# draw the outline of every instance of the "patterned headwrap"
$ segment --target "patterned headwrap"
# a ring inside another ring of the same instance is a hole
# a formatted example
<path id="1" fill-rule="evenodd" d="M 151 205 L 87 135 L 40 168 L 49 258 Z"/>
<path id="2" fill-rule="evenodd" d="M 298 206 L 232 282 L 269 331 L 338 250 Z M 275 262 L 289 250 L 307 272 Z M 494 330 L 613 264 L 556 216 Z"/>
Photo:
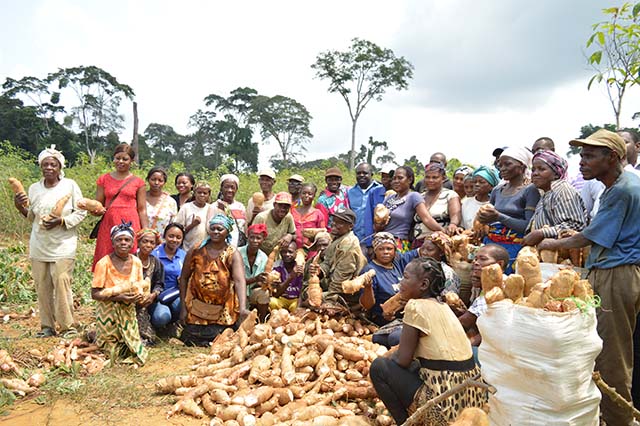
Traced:
<path id="1" fill-rule="evenodd" d="M 455 170 L 454 175 L 454 176 L 459 173 L 465 176 L 472 174 L 474 171 L 474 169 L 468 166 L 464 165 Z"/>
<path id="2" fill-rule="evenodd" d="M 50 147 L 45 149 L 39 153 L 38 158 L 38 164 L 41 165 L 45 158 L 52 157 L 56 159 L 60 163 L 61 167 L 60 176 L 64 178 L 64 174 L 62 170 L 65 166 L 65 158 L 63 154 L 59 151 L 55 149 L 55 144 L 52 144 Z"/>
<path id="3" fill-rule="evenodd" d="M 233 182 L 236 184 L 236 188 L 239 188 L 239 177 L 233 174 L 225 174 L 220 177 L 220 181 L 221 185 L 221 187 L 223 183 L 228 180 Z"/>
<path id="4" fill-rule="evenodd" d="M 155 246 L 158 246 L 161 242 L 161 238 L 160 234 L 157 230 L 149 228 L 143 228 L 136 233 L 136 241 L 140 242 L 140 239 L 146 235 L 150 235 L 154 238 L 155 244 Z"/>
<path id="5" fill-rule="evenodd" d="M 544 162 L 556 175 L 558 179 L 565 179 L 567 175 L 568 164 L 566 160 L 557 154 L 553 151 L 546 150 L 542 150 L 537 152 L 533 157 L 534 160 L 538 159 Z"/>
<path id="6" fill-rule="evenodd" d="M 448 235 L 440 231 L 438 231 L 431 234 L 429 238 L 431 242 L 437 246 L 441 250 L 445 257 L 445 259 L 448 263 L 450 257 L 452 253 L 453 245 L 453 241 Z"/>
<path id="7" fill-rule="evenodd" d="M 436 162 L 432 162 L 425 165 L 425 173 L 433 171 L 440 173 L 444 176 L 446 174 L 446 170 L 444 166 L 440 163 Z"/>
<path id="8" fill-rule="evenodd" d="M 268 232 L 266 224 L 262 223 L 258 223 L 260 224 L 254 224 L 248 227 L 247 231 L 248 233 L 252 232 L 256 234 L 263 234 L 265 238 L 268 236 Z"/>
<path id="9" fill-rule="evenodd" d="M 500 158 L 505 157 L 509 157 L 514 159 L 518 161 L 524 165 L 528 168 L 532 167 L 531 166 L 532 158 L 532 153 L 527 148 L 523 147 L 509 147 L 504 150 L 500 156 Z"/>
<path id="10" fill-rule="evenodd" d="M 231 234 L 233 227 L 234 220 L 227 216 L 223 214 L 218 213 L 210 219 L 208 224 L 209 228 L 214 225 L 222 225 L 228 232 L 226 239 L 228 245 L 231 241 L 232 237 Z M 209 234 L 202 242 L 200 245 L 200 248 L 204 247 L 210 239 Z"/>
<path id="11" fill-rule="evenodd" d="M 381 245 L 385 243 L 389 243 L 393 245 L 395 248 L 396 244 L 396 241 L 394 237 L 391 233 L 387 232 L 377 232 L 373 237 L 372 242 L 372 246 L 374 250 L 374 251 Z"/>
<path id="12" fill-rule="evenodd" d="M 134 231 L 132 227 L 132 222 L 126 222 L 123 218 L 121 224 L 112 227 L 110 233 L 110 237 L 112 241 L 119 236 L 124 234 L 130 236 L 134 240 Z"/>
<path id="13" fill-rule="evenodd" d="M 495 169 L 485 166 L 481 166 L 473 172 L 473 176 L 479 176 L 486 180 L 494 188 L 499 182 L 499 177 Z"/>

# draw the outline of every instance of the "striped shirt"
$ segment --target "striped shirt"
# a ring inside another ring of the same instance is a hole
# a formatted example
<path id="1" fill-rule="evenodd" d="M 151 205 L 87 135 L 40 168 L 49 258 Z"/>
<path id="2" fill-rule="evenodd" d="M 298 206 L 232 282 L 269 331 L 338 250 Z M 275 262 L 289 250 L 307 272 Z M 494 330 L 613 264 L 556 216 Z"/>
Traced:
<path id="1" fill-rule="evenodd" d="M 536 208 L 530 224 L 532 230 L 540 229 L 545 238 L 557 238 L 560 230 L 571 229 L 577 231 L 581 231 L 587 224 L 587 213 L 582 199 L 577 191 L 565 180 L 559 179 L 552 182 L 550 190 L 543 194 Z"/>

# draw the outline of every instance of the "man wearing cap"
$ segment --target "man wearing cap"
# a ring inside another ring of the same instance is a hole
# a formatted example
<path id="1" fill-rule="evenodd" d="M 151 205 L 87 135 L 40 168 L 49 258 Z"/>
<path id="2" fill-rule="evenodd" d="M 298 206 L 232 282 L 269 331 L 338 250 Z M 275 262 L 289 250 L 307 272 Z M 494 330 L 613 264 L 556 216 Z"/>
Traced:
<path id="1" fill-rule="evenodd" d="M 371 166 L 367 163 L 360 163 L 356 168 L 356 185 L 350 188 L 347 192 L 347 196 L 350 208 L 356 215 L 356 220 L 353 231 L 357 238 L 362 241 L 367 236 L 365 228 L 365 221 L 364 217 L 369 198 L 372 191 L 381 186 L 380 184 L 372 179 L 373 175 Z"/>
<path id="2" fill-rule="evenodd" d="M 298 174 L 294 174 L 289 177 L 288 182 L 288 190 L 292 197 L 293 204 L 292 207 L 294 208 L 298 207 L 302 205 L 301 196 L 301 191 L 302 185 L 305 180 L 302 176 Z"/>
<path id="3" fill-rule="evenodd" d="M 320 265 L 310 264 L 309 269 L 310 274 L 317 273 L 321 281 L 321 286 L 325 292 L 323 296 L 324 300 L 337 300 L 339 296 L 346 300 L 352 308 L 359 305 L 359 294 L 349 295 L 342 292 L 342 282 L 355 278 L 366 264 L 366 259 L 361 252 L 359 239 L 351 232 L 356 221 L 356 214 L 350 209 L 335 211 L 331 216 L 334 224 L 331 233 L 333 240 L 325 251 L 324 259 Z"/>
<path id="4" fill-rule="evenodd" d="M 581 147 L 580 169 L 585 179 L 597 179 L 606 186 L 600 200 L 600 208 L 590 224 L 580 232 L 568 238 L 556 240 L 543 240 L 537 248 L 554 250 L 584 247 L 591 244 L 591 250 L 586 265 L 589 270 L 588 278 L 595 292 L 601 298 L 601 307 L 597 310 L 598 332 L 603 341 L 603 349 L 596 360 L 595 370 L 599 370 L 605 382 L 616 389 L 617 393 L 631 402 L 630 388 L 633 366 L 633 346 L 632 339 L 637 316 L 640 311 L 640 178 L 622 169 L 622 160 L 626 153 L 625 141 L 618 134 L 602 129 L 585 139 L 572 140 L 569 145 Z M 601 407 L 604 420 L 610 425 L 631 425 L 632 417 L 607 397 L 603 396 Z"/>
<path id="5" fill-rule="evenodd" d="M 289 212 L 292 202 L 291 195 L 287 192 L 280 192 L 275 195 L 273 208 L 269 210 L 261 212 L 254 218 L 253 223 L 258 224 L 264 223 L 267 228 L 267 236 L 260 247 L 261 250 L 269 255 L 278 243 L 287 244 L 291 242 L 295 237 L 295 226 L 293 217 Z"/>
<path id="6" fill-rule="evenodd" d="M 342 174 L 339 168 L 335 167 L 332 167 L 326 170 L 325 175 L 326 188 L 320 194 L 315 208 L 319 209 L 325 218 L 327 225 L 327 229 L 330 233 L 331 230 L 333 219 L 330 217 L 332 213 L 338 210 L 343 210 L 349 208 L 349 204 L 347 196 L 347 191 L 346 187 L 342 186 Z"/>
<path id="7" fill-rule="evenodd" d="M 386 192 L 391 190 L 391 183 L 395 170 L 394 166 L 383 166 L 381 173 L 380 185 L 375 188 L 370 192 L 364 212 L 363 222 L 365 238 L 361 242 L 363 247 L 363 253 L 369 257 L 370 257 L 368 252 L 372 244 L 372 237 L 374 233 L 373 224 L 373 217 L 375 206 L 383 203 Z"/>
<path id="8" fill-rule="evenodd" d="M 256 207 L 253 201 L 253 197 L 250 197 L 247 203 L 247 226 L 251 225 L 256 215 L 261 212 L 267 211 L 273 208 L 275 195 L 272 190 L 274 185 L 276 182 L 276 173 L 271 169 L 264 169 L 259 171 L 258 176 L 259 176 L 258 181 L 260 188 L 260 190 L 264 196 L 264 201 L 261 207 Z"/>

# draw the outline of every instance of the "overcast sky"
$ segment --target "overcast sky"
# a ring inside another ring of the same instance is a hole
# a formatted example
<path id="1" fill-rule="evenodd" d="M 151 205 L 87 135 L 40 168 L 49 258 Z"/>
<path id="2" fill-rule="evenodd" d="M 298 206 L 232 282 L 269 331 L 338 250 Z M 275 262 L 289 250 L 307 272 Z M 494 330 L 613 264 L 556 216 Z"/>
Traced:
<path id="1" fill-rule="evenodd" d="M 188 133 L 187 120 L 199 108 L 204 108 L 203 98 L 211 92 L 225 96 L 237 86 L 254 87 L 260 94 L 290 96 L 305 105 L 313 116 L 311 129 L 314 137 L 308 148 L 307 159 L 322 158 L 347 152 L 350 142 L 350 121 L 345 103 L 339 95 L 327 93 L 327 81 L 316 80 L 310 67 L 319 51 L 347 48 L 354 37 L 368 39 L 408 59 L 416 68 L 407 91 L 387 93 L 381 102 L 370 103 L 358 123 L 357 143 L 365 143 L 369 136 L 387 141 L 400 162 L 414 154 L 425 161 L 435 150 L 475 165 L 492 161 L 490 153 L 496 146 L 530 146 L 538 136 L 551 136 L 563 154 L 582 125 L 615 122 L 604 88 L 585 88 L 592 72 L 586 64 L 584 49 L 592 24 L 604 18 L 601 9 L 618 3 L 591 0 L 485 1 L 438 0 L 408 1 L 237 1 L 233 2 L 156 0 L 117 1 L 22 0 L 0 4 L 3 23 L 0 27 L 0 80 L 30 75 L 42 77 L 62 66 L 97 65 L 134 89 L 140 116 L 140 133 L 152 122 L 172 125 L 179 133 Z M 635 126 L 630 116 L 640 109 L 638 89 L 633 89 L 623 107 L 622 125 Z M 121 139 L 130 141 L 132 129 L 130 101 L 121 104 L 127 120 Z M 261 147 L 261 166 L 276 150 L 275 143 Z"/>

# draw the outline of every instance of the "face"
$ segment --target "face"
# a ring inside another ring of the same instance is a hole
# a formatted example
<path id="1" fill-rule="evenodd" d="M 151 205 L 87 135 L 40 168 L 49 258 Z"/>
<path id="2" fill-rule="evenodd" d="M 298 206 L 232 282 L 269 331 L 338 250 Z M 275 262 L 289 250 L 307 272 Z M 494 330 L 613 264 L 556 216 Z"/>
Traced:
<path id="1" fill-rule="evenodd" d="M 410 188 L 411 182 L 407 175 L 406 170 L 402 169 L 397 169 L 394 174 L 392 181 L 392 189 L 398 193 L 404 193 Z"/>
<path id="2" fill-rule="evenodd" d="M 261 246 L 264 241 L 264 234 L 262 233 L 257 233 L 253 231 L 249 231 L 248 240 L 248 241 L 249 248 L 256 250 Z"/>
<path id="3" fill-rule="evenodd" d="M 473 181 L 474 185 L 475 194 L 478 195 L 485 196 L 489 194 L 493 188 L 487 180 L 479 176 L 475 176 Z"/>
<path id="4" fill-rule="evenodd" d="M 592 146 L 584 145 L 581 151 L 580 170 L 585 180 L 596 179 L 607 174 L 612 165 L 611 157 L 614 155 L 612 151 Z"/>
<path id="5" fill-rule="evenodd" d="M 424 248 L 424 252 L 427 257 L 431 257 L 436 260 L 441 261 L 443 256 L 443 253 L 438 246 L 431 241 L 425 241 L 423 246 Z"/>
<path id="6" fill-rule="evenodd" d="M 390 174 L 388 173 L 383 173 L 382 172 L 380 181 L 383 186 L 384 186 L 386 190 L 391 189 L 391 185 L 392 179 Z"/>
<path id="7" fill-rule="evenodd" d="M 433 191 L 440 190 L 444 181 L 444 177 L 441 173 L 434 171 L 426 172 L 424 180 L 427 189 Z"/>
<path id="8" fill-rule="evenodd" d="M 383 243 L 378 246 L 374 251 L 376 260 L 383 265 L 391 265 L 395 257 L 396 252 L 396 248 L 394 244 L 390 243 Z"/>
<path id="9" fill-rule="evenodd" d="M 492 256 L 489 250 L 482 248 L 477 251 L 474 261 L 472 265 L 472 278 L 479 280 L 481 275 L 481 271 L 483 267 L 491 265 L 497 263 L 497 259 Z"/>
<path id="10" fill-rule="evenodd" d="M 305 206 L 310 206 L 315 198 L 316 192 L 311 186 L 303 186 L 301 191 L 301 195 L 300 195 L 302 203 Z"/>
<path id="11" fill-rule="evenodd" d="M 302 182 L 295 180 L 290 179 L 289 181 L 288 179 L 288 192 L 293 195 L 296 194 L 294 195 L 300 194 L 300 193 L 302 186 Z"/>
<path id="12" fill-rule="evenodd" d="M 430 158 L 430 163 L 439 163 L 446 167 L 447 164 L 446 159 L 442 154 L 433 154 Z"/>
<path id="13" fill-rule="evenodd" d="M 166 182 L 166 181 L 163 174 L 159 172 L 154 172 L 149 178 L 148 180 L 149 186 L 152 191 L 161 191 L 164 186 Z"/>
<path id="14" fill-rule="evenodd" d="M 346 234 L 352 230 L 353 225 L 348 222 L 336 217 L 334 217 L 333 225 L 331 230 L 331 234 L 335 237 L 339 237 Z"/>
<path id="15" fill-rule="evenodd" d="M 208 203 L 210 198 L 210 189 L 206 188 L 201 188 L 201 187 L 196 189 L 195 194 L 195 204 L 201 207 Z"/>
<path id="16" fill-rule="evenodd" d="M 258 181 L 259 185 L 262 192 L 271 192 L 272 189 L 275 183 L 275 179 L 272 179 L 271 177 L 264 175 L 260 175 Z"/>
<path id="17" fill-rule="evenodd" d="M 224 181 L 221 186 L 221 190 L 222 196 L 224 201 L 228 203 L 233 203 L 237 189 L 235 182 L 228 181 Z"/>
<path id="18" fill-rule="evenodd" d="M 138 240 L 138 246 L 140 253 L 148 256 L 155 247 L 156 238 L 150 235 L 144 235 L 143 237 Z"/>
<path id="19" fill-rule="evenodd" d="M 280 221 L 288 214 L 290 209 L 290 204 L 276 203 L 274 205 L 273 212 L 273 216 L 275 220 L 279 222 Z"/>
<path id="20" fill-rule="evenodd" d="M 296 246 L 295 243 L 292 243 L 285 247 L 284 247 L 280 250 L 280 254 L 283 261 L 283 263 L 285 263 L 289 264 L 295 261 L 296 250 Z"/>
<path id="21" fill-rule="evenodd" d="M 404 299 L 406 300 L 418 298 L 424 293 L 426 285 L 421 266 L 416 263 L 412 263 L 405 268 L 402 279 L 400 282 L 400 287 L 399 291 Z"/>
<path id="22" fill-rule="evenodd" d="M 326 249 L 329 245 L 331 241 L 329 239 L 323 238 L 319 238 L 315 243 L 315 247 L 316 251 L 321 251 Z"/>
<path id="23" fill-rule="evenodd" d="M 342 181 L 342 177 L 336 176 L 329 176 L 325 178 L 326 185 L 327 183 L 327 188 L 330 192 L 337 193 L 340 187 Z"/>
<path id="24" fill-rule="evenodd" d="M 123 257 L 130 252 L 133 247 L 133 238 L 128 235 L 120 235 L 112 241 L 113 248 L 116 255 Z"/>
<path id="25" fill-rule="evenodd" d="M 539 140 L 534 143 L 531 149 L 532 153 L 534 154 L 538 152 L 538 151 L 547 150 L 552 150 L 547 141 L 543 140 Z"/>
<path id="26" fill-rule="evenodd" d="M 551 182 L 558 178 L 555 174 L 547 164 L 541 160 L 535 159 L 533 162 L 531 179 L 535 186 L 546 191 L 550 190 Z"/>
<path id="27" fill-rule="evenodd" d="M 523 164 L 516 160 L 510 157 L 506 156 L 501 156 L 498 161 L 499 165 L 500 176 L 507 181 L 518 177 L 524 174 L 525 168 Z"/>
<path id="28" fill-rule="evenodd" d="M 132 158 L 125 152 L 118 152 L 114 157 L 114 163 L 115 167 L 118 172 L 128 172 L 130 168 L 132 162 Z"/>
<path id="29" fill-rule="evenodd" d="M 364 188 L 368 187 L 371 183 L 372 179 L 372 173 L 370 168 L 368 165 L 360 164 L 356 169 L 356 179 L 357 183 L 360 187 Z"/>
<path id="30" fill-rule="evenodd" d="M 208 233 L 211 239 L 214 243 L 218 243 L 225 242 L 228 234 L 227 229 L 223 225 L 219 224 L 214 224 L 209 226 Z"/>
<path id="31" fill-rule="evenodd" d="M 182 231 L 178 228 L 174 226 L 167 231 L 165 235 L 165 246 L 169 248 L 170 250 L 174 251 L 178 249 L 182 243 L 184 236 Z"/>
<path id="32" fill-rule="evenodd" d="M 454 176 L 452 184 L 453 184 L 453 190 L 457 192 L 463 192 L 464 190 L 464 181 L 465 177 L 466 176 L 461 173 L 456 173 Z"/>
<path id="33" fill-rule="evenodd" d="M 181 194 L 186 194 L 191 192 L 193 186 L 190 180 L 187 176 L 180 176 L 179 178 L 178 176 L 176 183 L 176 187 L 177 191 Z"/>
<path id="34" fill-rule="evenodd" d="M 475 191 L 474 180 L 473 178 L 465 178 L 464 183 L 464 192 L 467 197 L 472 197 L 475 195 Z"/>
<path id="35" fill-rule="evenodd" d="M 47 180 L 53 180 L 58 179 L 60 172 L 61 166 L 57 159 L 53 157 L 47 157 L 42 161 L 41 165 L 40 165 L 43 177 Z"/>

